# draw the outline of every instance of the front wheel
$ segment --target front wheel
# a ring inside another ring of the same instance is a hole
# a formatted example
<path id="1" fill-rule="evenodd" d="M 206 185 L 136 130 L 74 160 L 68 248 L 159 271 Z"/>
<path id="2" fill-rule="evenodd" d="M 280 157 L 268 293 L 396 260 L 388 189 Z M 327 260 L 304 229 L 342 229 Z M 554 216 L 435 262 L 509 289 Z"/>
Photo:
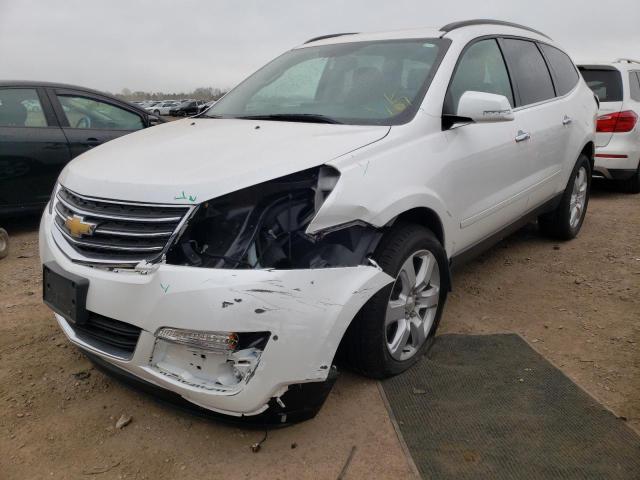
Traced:
<path id="1" fill-rule="evenodd" d="M 590 194 L 591 176 L 591 167 L 587 155 L 581 154 L 575 165 L 559 204 L 554 211 L 541 215 L 538 219 L 538 223 L 541 230 L 546 235 L 563 240 L 568 240 L 576 237 L 582 226 L 586 213 Z"/>
<path id="2" fill-rule="evenodd" d="M 405 224 L 394 227 L 384 236 L 373 257 L 383 270 L 395 280 L 374 295 L 360 311 L 348 329 L 343 346 L 343 350 L 350 365 L 365 375 L 375 378 L 384 378 L 401 373 L 414 364 L 432 343 L 446 301 L 448 280 L 447 257 L 444 249 L 433 233 L 420 225 Z"/>
<path id="3" fill-rule="evenodd" d="M 9 252 L 9 236 L 6 230 L 0 228 L 0 259 L 1 259 L 7 256 Z"/>

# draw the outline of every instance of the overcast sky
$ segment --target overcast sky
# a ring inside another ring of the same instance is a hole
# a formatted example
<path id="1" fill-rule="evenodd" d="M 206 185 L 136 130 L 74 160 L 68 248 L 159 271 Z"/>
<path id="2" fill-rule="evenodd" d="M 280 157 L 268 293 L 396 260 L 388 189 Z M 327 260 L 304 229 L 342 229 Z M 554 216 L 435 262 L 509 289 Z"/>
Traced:
<path id="1" fill-rule="evenodd" d="M 0 0 L 0 79 L 33 79 L 71 83 L 113 92 L 124 89 L 168 92 L 189 90 L 202 86 L 230 87 L 277 55 L 311 37 L 328 33 L 359 31 L 374 31 L 429 26 L 439 27 L 448 22 L 473 18 L 493 18 L 518 22 L 543 31 L 565 48 L 577 60 L 640 57 L 640 0 L 423 0 L 126 0 Z"/>

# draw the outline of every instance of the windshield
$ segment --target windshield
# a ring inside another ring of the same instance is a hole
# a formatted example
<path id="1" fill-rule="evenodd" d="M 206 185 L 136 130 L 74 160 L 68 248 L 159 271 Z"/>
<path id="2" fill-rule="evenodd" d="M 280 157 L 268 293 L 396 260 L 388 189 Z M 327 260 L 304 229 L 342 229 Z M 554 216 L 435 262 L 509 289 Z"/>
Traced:
<path id="1" fill-rule="evenodd" d="M 331 123 L 387 125 L 404 123 L 413 117 L 419 106 L 446 48 L 447 42 L 440 39 L 410 39 L 336 44 L 295 49 L 282 55 L 251 76 L 204 113 L 202 117 L 245 118 L 261 118 L 304 121 L 327 121 Z"/>

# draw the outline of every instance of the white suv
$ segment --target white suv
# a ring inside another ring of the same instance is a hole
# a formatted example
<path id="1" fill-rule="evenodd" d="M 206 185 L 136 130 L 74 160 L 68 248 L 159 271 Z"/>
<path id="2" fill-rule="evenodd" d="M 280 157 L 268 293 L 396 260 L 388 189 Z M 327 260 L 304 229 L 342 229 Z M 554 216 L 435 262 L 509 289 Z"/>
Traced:
<path id="1" fill-rule="evenodd" d="M 579 68 L 586 82 L 598 97 L 600 102 L 599 116 L 597 122 L 595 162 L 593 175 L 614 180 L 619 180 L 629 193 L 640 193 L 640 127 L 637 122 L 640 115 L 640 62 L 628 59 L 620 59 L 614 62 L 599 62 L 587 65 L 580 65 Z"/>
<path id="2" fill-rule="evenodd" d="M 40 251 L 44 269 L 44 298 L 68 338 L 102 367 L 152 389 L 215 412 L 259 422 L 289 422 L 310 418 L 321 406 L 336 377 L 334 359 L 339 347 L 356 370 L 378 378 L 400 373 L 417 361 L 433 340 L 451 284 L 450 267 L 536 217 L 543 231 L 565 240 L 574 237 L 581 228 L 587 206 L 593 159 L 597 102 L 569 57 L 546 36 L 525 27 L 493 21 L 468 21 L 431 29 L 369 34 L 343 34 L 314 39 L 287 52 L 251 76 L 203 114 L 132 134 L 84 153 L 65 168 L 41 223 Z"/>

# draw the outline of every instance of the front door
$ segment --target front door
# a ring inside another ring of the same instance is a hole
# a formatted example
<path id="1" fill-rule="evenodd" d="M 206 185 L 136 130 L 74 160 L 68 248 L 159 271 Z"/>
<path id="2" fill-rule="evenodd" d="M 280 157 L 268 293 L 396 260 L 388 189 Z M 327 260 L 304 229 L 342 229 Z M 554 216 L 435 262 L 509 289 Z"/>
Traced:
<path id="1" fill-rule="evenodd" d="M 69 90 L 49 90 L 49 94 L 61 124 L 70 146 L 72 158 L 100 144 L 140 129 L 144 128 L 144 121 L 141 115 L 106 98 L 95 96 L 85 92 Z"/>
<path id="2" fill-rule="evenodd" d="M 516 142 L 520 127 L 517 113 L 515 121 L 469 124 L 455 127 L 445 132 L 449 157 L 453 159 L 447 167 L 449 171 L 443 178 L 451 179 L 452 184 L 444 189 L 453 193 L 447 203 L 460 228 L 459 241 L 455 249 L 460 252 L 498 231 L 521 216 L 526 209 L 527 197 L 522 184 L 526 178 L 526 160 L 522 153 L 525 142 Z M 513 91 L 505 63 L 496 39 L 485 39 L 476 42 L 466 48 L 463 52 L 450 84 L 445 101 L 444 113 L 456 115 L 459 100 L 466 91 L 476 91 L 503 95 L 514 105 Z"/>

